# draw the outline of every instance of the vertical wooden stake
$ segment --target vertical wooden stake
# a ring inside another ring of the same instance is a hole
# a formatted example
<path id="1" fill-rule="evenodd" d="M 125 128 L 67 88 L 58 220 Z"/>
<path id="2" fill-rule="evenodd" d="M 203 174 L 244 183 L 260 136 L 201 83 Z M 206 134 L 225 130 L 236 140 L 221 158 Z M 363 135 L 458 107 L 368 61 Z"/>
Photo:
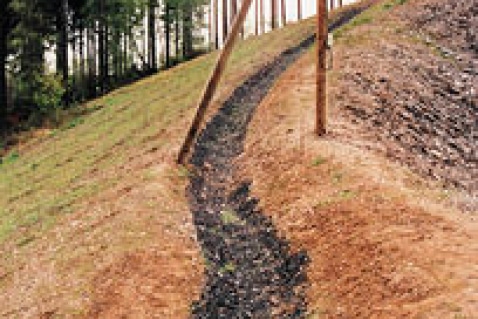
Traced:
<path id="1" fill-rule="evenodd" d="M 327 42 L 328 31 L 327 28 L 327 0 L 317 0 L 317 80 L 316 116 L 316 133 L 320 136 L 326 134 L 327 122 L 327 102 L 326 89 L 327 85 L 326 80 L 326 64 Z"/>
<path id="2" fill-rule="evenodd" d="M 198 133 L 208 107 L 214 95 L 221 78 L 223 72 L 225 68 L 235 42 L 246 17 L 250 6 L 253 0 L 243 0 L 239 13 L 233 23 L 231 31 L 226 40 L 223 50 L 221 51 L 210 78 L 207 83 L 198 105 L 196 115 L 178 155 L 177 163 L 183 164 Z"/>
<path id="3" fill-rule="evenodd" d="M 343 0 L 339 0 L 339 7 L 342 7 L 343 5 Z"/>
<path id="4" fill-rule="evenodd" d="M 330 10 L 333 10 L 335 5 L 335 4 L 334 0 L 330 0 Z"/>

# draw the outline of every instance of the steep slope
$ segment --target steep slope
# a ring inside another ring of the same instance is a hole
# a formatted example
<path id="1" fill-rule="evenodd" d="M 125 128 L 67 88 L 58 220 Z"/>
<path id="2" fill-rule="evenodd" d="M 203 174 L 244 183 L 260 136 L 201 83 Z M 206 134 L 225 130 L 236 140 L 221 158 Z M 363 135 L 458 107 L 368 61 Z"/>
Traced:
<path id="1" fill-rule="evenodd" d="M 308 287 L 305 272 L 308 261 L 307 251 L 291 252 L 288 240 L 280 236 L 275 226 L 256 205 L 260 199 L 251 197 L 248 183 L 237 171 L 236 159 L 243 151 L 245 132 L 256 109 L 283 72 L 306 52 L 315 43 L 315 35 L 303 41 L 299 46 L 290 48 L 264 67 L 238 87 L 205 127 L 198 139 L 191 158 L 191 164 L 194 169 L 188 191 L 191 207 L 198 233 L 198 238 L 207 261 L 206 282 L 200 300 L 194 305 L 193 318 L 211 319 L 250 318 L 306 318 L 308 311 L 305 296 Z M 364 2 L 329 15 L 330 30 L 335 29 L 345 24 L 369 6 L 370 2 Z"/>
<path id="2" fill-rule="evenodd" d="M 199 291 L 203 266 L 195 238 L 195 233 L 184 193 L 188 172 L 172 163 L 192 114 L 192 109 L 214 60 L 214 53 L 119 90 L 84 106 L 85 115 L 75 119 L 57 131 L 37 131 L 38 137 L 12 151 L 0 167 L 0 316 L 5 318 L 80 317 L 117 318 L 123 316 L 138 318 L 184 318 L 188 316 L 192 301 Z M 215 103 L 219 106 L 237 85 L 284 50 L 299 43 L 314 32 L 313 21 L 304 21 L 273 33 L 240 43 L 234 53 Z"/>
<path id="3" fill-rule="evenodd" d="M 341 79 L 344 83 L 337 93 L 337 106 L 346 108 L 351 119 L 359 122 L 370 139 L 378 139 L 391 157 L 406 163 L 422 174 L 428 175 L 445 183 L 476 194 L 478 190 L 478 154 L 476 148 L 478 141 L 478 94 L 477 55 L 473 48 L 476 39 L 473 35 L 476 16 L 473 12 L 478 5 L 478 1 L 410 1 L 414 6 L 412 11 L 409 6 L 397 7 L 389 13 L 392 17 L 375 22 L 384 25 L 378 31 L 371 26 L 355 30 L 345 41 L 353 41 L 359 43 L 350 45 L 347 53 L 340 56 L 346 69 Z M 363 50 L 363 43 L 367 44 L 374 50 Z M 392 28 L 398 29 L 399 34 L 390 34 Z M 353 99 L 343 100 L 340 96 L 353 96 Z M 452 23 L 459 20 L 465 23 Z"/>
<path id="4" fill-rule="evenodd" d="M 358 17 L 347 26 L 336 32 L 335 65 L 329 74 L 330 133 L 324 138 L 314 137 L 315 72 L 313 52 L 303 57 L 283 75 L 267 98 L 258 108 L 247 133 L 245 151 L 241 157 L 242 173 L 252 179 L 252 195 L 262 199 L 260 208 L 269 215 L 281 234 L 292 243 L 292 252 L 306 251 L 310 259 L 307 270 L 310 287 L 308 291 L 310 318 L 397 318 L 434 319 L 475 318 L 478 311 L 478 225 L 476 205 L 475 170 L 477 148 L 476 95 L 469 95 L 476 85 L 476 66 L 466 66 L 441 54 L 437 47 L 444 45 L 423 27 L 419 30 L 413 27 L 432 2 L 438 11 L 457 12 L 456 16 L 446 17 L 447 21 L 460 20 L 460 8 L 467 1 L 407 1 L 385 0 Z M 463 57 L 469 53 L 466 45 L 453 45 L 451 40 L 444 41 Z M 454 142 L 461 150 L 453 158 L 446 150 Z M 447 92 L 447 87 L 457 81 L 464 82 L 453 92 Z M 408 106 L 416 106 L 415 112 L 403 117 Z M 430 127 L 415 138 L 415 130 Z M 428 41 L 419 37 L 418 32 L 428 35 Z M 457 129 L 457 137 L 449 133 Z"/>

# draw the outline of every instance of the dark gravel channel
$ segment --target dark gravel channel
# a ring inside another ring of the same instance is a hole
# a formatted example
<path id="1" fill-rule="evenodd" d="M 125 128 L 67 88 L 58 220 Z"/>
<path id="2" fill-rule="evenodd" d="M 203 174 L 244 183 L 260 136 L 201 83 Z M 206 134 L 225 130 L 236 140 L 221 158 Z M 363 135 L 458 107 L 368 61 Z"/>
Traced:
<path id="1" fill-rule="evenodd" d="M 293 48 L 286 50 L 274 61 L 265 66 L 236 89 L 223 106 L 207 125 L 198 138 L 189 163 L 196 169 L 190 179 L 188 190 L 189 201 L 200 242 L 206 262 L 206 281 L 200 300 L 194 303 L 192 311 L 192 318 L 304 318 L 307 310 L 305 295 L 307 279 L 305 269 L 309 259 L 305 251 L 292 253 L 288 242 L 278 234 L 270 218 L 265 216 L 258 207 L 258 199 L 250 197 L 250 183 L 241 181 L 235 174 L 234 159 L 243 152 L 243 145 L 247 127 L 256 108 L 267 94 L 278 77 L 309 48 L 313 45 L 316 37 L 312 36 Z M 339 27 L 361 11 L 354 9 L 339 17 L 331 24 L 331 28 Z"/>

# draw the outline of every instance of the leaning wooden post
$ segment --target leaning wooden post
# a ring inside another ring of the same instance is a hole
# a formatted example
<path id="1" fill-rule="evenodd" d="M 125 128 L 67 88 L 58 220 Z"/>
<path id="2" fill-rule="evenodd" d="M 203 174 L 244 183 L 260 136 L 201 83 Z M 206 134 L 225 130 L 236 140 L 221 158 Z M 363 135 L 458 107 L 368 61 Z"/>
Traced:
<path id="1" fill-rule="evenodd" d="M 197 112 L 187 135 L 179 153 L 177 160 L 179 164 L 184 164 L 185 160 L 194 141 L 199 131 L 201 124 L 203 121 L 207 108 L 212 100 L 212 99 L 217 88 L 237 37 L 246 17 L 250 6 L 253 0 L 243 0 L 239 13 L 233 23 L 232 28 L 226 40 L 224 47 L 219 56 L 210 78 L 207 83 L 198 105 Z"/>
<path id="2" fill-rule="evenodd" d="M 327 85 L 326 80 L 326 64 L 327 42 L 328 31 L 327 26 L 327 0 L 317 0 L 317 80 L 316 115 L 316 132 L 318 136 L 326 134 L 327 120 L 327 102 L 326 89 Z"/>

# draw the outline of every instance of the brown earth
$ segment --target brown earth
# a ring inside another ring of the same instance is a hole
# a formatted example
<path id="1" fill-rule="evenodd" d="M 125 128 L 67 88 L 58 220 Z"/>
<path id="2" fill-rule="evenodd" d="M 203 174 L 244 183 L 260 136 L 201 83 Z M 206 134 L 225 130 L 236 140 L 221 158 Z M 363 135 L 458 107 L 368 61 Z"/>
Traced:
<path id="1" fill-rule="evenodd" d="M 281 212 L 272 216 L 276 225 L 297 249 L 307 249 L 312 261 L 308 270 L 310 283 L 309 300 L 312 318 L 475 318 L 478 311 L 478 224 L 472 198 L 456 189 L 445 189 L 435 182 L 419 176 L 405 167 L 390 161 L 388 147 L 396 147 L 393 141 L 383 139 L 377 142 L 369 127 L 361 125 L 342 104 L 357 97 L 364 107 L 373 103 L 373 95 L 364 94 L 362 84 L 346 83 L 342 75 L 363 65 L 363 74 L 373 80 L 372 73 L 383 57 L 363 39 L 368 37 L 387 46 L 398 46 L 394 36 L 396 20 L 387 28 L 375 21 L 350 30 L 350 36 L 338 40 L 335 70 L 330 75 L 331 131 L 328 137 L 318 140 L 313 134 L 314 77 L 313 54 L 308 54 L 284 75 L 268 98 L 260 107 L 249 131 L 247 151 L 241 159 L 246 174 L 254 179 L 254 191 L 261 200 L 266 212 Z M 81 209 L 64 218 L 52 229 L 26 247 L 3 245 L 2 249 L 15 251 L 9 270 L 0 268 L 0 316 L 10 318 L 186 318 L 189 314 L 192 300 L 197 299 L 202 283 L 203 268 L 184 194 L 187 173 L 173 164 L 174 155 L 191 112 L 157 135 L 168 140 L 167 147 L 129 154 L 128 163 L 110 173 L 118 174 L 120 182 L 85 202 Z M 233 90 L 234 86 L 253 72 L 254 68 L 273 57 L 272 53 L 252 62 L 243 72 L 231 73 L 214 106 L 219 106 Z M 402 39 L 400 50 L 429 54 L 424 43 Z M 407 82 L 406 65 L 390 76 L 391 81 Z M 374 64 L 363 64 L 366 54 L 375 57 Z M 94 182 L 102 172 L 93 172 L 89 182 Z M 384 59 L 381 65 L 395 63 L 397 59 Z M 403 162 L 419 172 L 412 160 Z M 386 33 L 391 37 L 377 40 Z M 385 74 L 394 68 L 383 68 Z M 113 151 L 122 151 L 121 145 Z"/>
<path id="2" fill-rule="evenodd" d="M 406 163 L 420 174 L 429 176 L 451 186 L 468 190 L 475 198 L 478 191 L 478 153 L 476 149 L 478 142 L 478 73 L 473 51 L 463 48 L 466 36 L 460 36 L 469 25 L 447 23 L 460 19 L 464 13 L 469 11 L 470 1 L 412 1 L 411 4 L 386 11 L 374 19 L 374 24 L 364 25 L 351 31 L 343 40 L 349 43 L 347 51 L 337 53 L 342 85 L 336 88 L 332 98 L 339 109 L 344 110 L 348 120 L 356 122 L 369 140 L 378 140 L 377 148 L 381 148 L 393 159 Z M 441 3 L 441 8 L 456 8 L 445 12 L 449 14 L 435 14 L 424 22 L 425 17 L 430 17 L 426 6 Z M 446 27 L 457 36 L 449 38 L 442 36 L 436 40 L 433 34 Z M 429 28 L 435 31 L 428 35 Z M 409 17 L 405 21 L 398 17 Z"/>
<path id="3" fill-rule="evenodd" d="M 366 110 L 374 107 L 374 95 L 363 93 L 364 84 L 343 80 L 360 68 L 361 78 L 371 78 L 370 84 L 375 85 L 376 73 L 387 77 L 392 86 L 410 82 L 411 71 L 400 60 L 389 57 L 377 48 L 395 47 L 397 51 L 425 62 L 437 61 L 432 49 L 399 31 L 402 22 L 381 11 L 376 20 L 358 25 L 337 40 L 335 51 L 335 68 L 329 75 L 330 132 L 326 138 L 314 137 L 315 66 L 312 52 L 295 64 L 280 80 L 273 91 L 258 109 L 248 132 L 246 151 L 240 159 L 244 175 L 253 179 L 253 194 L 261 199 L 264 212 L 278 212 L 271 215 L 275 224 L 296 249 L 306 249 L 311 259 L 308 271 L 311 318 L 478 318 L 478 221 L 473 197 L 458 189 L 447 188 L 422 172 L 416 164 L 433 165 L 415 158 L 415 153 L 408 154 L 409 161 L 391 155 L 401 144 L 389 139 L 376 139 L 378 128 L 364 126 L 359 117 L 352 117 L 345 105 L 357 105 Z M 412 78 L 418 82 L 410 88 L 420 93 L 424 79 Z M 385 101 L 392 102 L 395 91 L 383 89 L 382 93 L 392 95 Z M 457 164 L 455 171 L 465 177 L 466 169 Z M 412 5 L 395 10 L 414 10 Z M 371 57 L 371 61 L 364 61 L 365 56 Z"/>

